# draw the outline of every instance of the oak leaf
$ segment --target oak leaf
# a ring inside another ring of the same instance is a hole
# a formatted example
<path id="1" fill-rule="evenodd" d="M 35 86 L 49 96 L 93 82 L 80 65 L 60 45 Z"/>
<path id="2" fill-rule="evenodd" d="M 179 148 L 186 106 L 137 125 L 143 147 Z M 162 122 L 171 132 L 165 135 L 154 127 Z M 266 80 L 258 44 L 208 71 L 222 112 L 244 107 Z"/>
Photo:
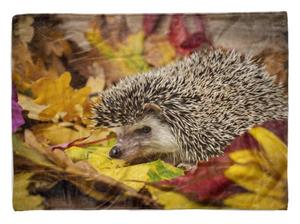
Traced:
<path id="1" fill-rule="evenodd" d="M 27 117 L 31 119 L 38 120 L 40 120 L 39 114 L 48 106 L 44 105 L 40 105 L 34 102 L 34 101 L 32 98 L 22 94 L 18 94 L 18 97 L 19 101 L 18 101 L 20 105 L 24 111 L 28 111 Z"/>
<path id="2" fill-rule="evenodd" d="M 80 120 L 83 114 L 83 107 L 86 102 L 87 104 L 87 99 L 90 92 L 90 87 L 85 87 L 78 90 L 73 89 L 70 85 L 71 78 L 71 74 L 68 72 L 64 72 L 59 78 L 45 77 L 38 80 L 32 84 L 31 88 L 32 92 L 35 97 L 34 102 L 38 104 L 48 106 L 39 115 L 40 119 L 44 121 L 51 120 L 57 118 L 57 116 L 65 121 L 76 121 Z"/>

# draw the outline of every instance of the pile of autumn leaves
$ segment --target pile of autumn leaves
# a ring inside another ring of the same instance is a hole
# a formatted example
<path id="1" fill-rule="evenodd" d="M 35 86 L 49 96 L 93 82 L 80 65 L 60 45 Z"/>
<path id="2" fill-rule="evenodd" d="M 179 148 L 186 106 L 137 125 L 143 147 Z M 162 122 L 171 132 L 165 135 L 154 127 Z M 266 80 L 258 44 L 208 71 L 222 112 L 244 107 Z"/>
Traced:
<path id="1" fill-rule="evenodd" d="M 14 19 L 13 38 L 13 138 L 15 174 L 14 179 L 14 206 L 16 210 L 64 208 L 59 203 L 53 204 L 49 192 L 64 180 L 71 183 L 87 198 L 94 201 L 91 206 L 70 205 L 66 208 L 188 208 L 223 207 L 249 209 L 283 209 L 287 207 L 286 141 L 282 134 L 286 132 L 286 124 L 280 122 L 274 130 L 267 127 L 258 127 L 237 139 L 238 147 L 231 146 L 223 156 L 201 163 L 195 168 L 187 172 L 159 160 L 148 163 L 129 166 L 122 161 L 108 158 L 108 152 L 115 142 L 114 134 L 106 129 L 93 130 L 88 127 L 89 104 L 94 100 L 95 93 L 102 91 L 124 76 L 141 72 L 167 64 L 176 58 L 189 53 L 194 49 L 209 42 L 205 36 L 201 16 L 190 15 L 188 21 L 198 28 L 190 31 L 182 15 L 166 16 L 108 16 L 104 17 L 90 16 L 19 16 Z"/>

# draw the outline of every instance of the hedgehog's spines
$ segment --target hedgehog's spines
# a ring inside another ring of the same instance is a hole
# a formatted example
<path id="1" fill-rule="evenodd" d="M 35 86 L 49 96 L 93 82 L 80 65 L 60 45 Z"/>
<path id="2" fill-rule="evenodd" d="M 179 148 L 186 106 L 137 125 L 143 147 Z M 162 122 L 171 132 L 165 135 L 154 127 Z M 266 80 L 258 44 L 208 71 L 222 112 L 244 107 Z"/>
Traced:
<path id="1" fill-rule="evenodd" d="M 113 127 L 133 124 L 143 117 L 146 112 L 143 108 L 145 104 L 153 103 L 161 107 L 161 118 L 163 122 L 168 124 L 178 143 L 180 150 L 176 156 L 183 161 L 195 162 L 199 160 L 206 160 L 212 156 L 219 155 L 232 140 L 255 124 L 259 124 L 272 119 L 285 119 L 287 115 L 287 97 L 283 86 L 274 84 L 275 77 L 269 75 L 262 64 L 248 54 L 243 55 L 234 50 L 214 49 L 206 49 L 167 66 L 150 72 L 126 78 L 120 81 L 117 85 L 112 87 L 101 94 L 102 102 L 94 105 L 93 116 L 97 126 Z"/>

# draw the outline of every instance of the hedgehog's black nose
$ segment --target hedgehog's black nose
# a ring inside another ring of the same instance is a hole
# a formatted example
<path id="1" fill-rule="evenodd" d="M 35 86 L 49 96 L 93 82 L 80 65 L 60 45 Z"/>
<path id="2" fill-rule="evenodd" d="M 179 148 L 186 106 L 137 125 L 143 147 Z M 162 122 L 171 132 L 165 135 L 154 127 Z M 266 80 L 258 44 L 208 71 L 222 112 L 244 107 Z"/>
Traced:
<path id="1" fill-rule="evenodd" d="M 110 150 L 109 155 L 111 158 L 120 158 L 121 154 L 121 150 L 119 146 L 115 146 Z"/>

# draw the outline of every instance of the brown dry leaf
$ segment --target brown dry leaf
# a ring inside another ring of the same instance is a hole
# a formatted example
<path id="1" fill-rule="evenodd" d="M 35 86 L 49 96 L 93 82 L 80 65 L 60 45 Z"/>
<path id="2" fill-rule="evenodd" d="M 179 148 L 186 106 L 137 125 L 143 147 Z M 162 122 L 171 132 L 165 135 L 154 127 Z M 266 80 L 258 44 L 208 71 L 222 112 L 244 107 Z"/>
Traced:
<path id="1" fill-rule="evenodd" d="M 32 82 L 42 77 L 57 77 L 58 75 L 57 69 L 58 69 L 57 63 L 52 67 L 46 68 L 44 62 L 39 58 L 34 62 L 32 58 L 31 52 L 28 48 L 27 44 L 17 39 L 14 39 L 13 42 L 12 56 L 13 62 L 13 81 L 15 85 L 18 90 L 23 92 L 29 90 L 31 86 Z"/>
<path id="2" fill-rule="evenodd" d="M 18 94 L 18 102 L 20 106 L 21 106 L 24 111 L 28 111 L 29 112 L 27 115 L 28 118 L 36 120 L 40 120 L 39 115 L 47 106 L 43 105 L 36 104 L 33 99 L 27 96 L 22 94 Z"/>
<path id="3" fill-rule="evenodd" d="M 13 30 L 14 35 L 15 35 L 23 42 L 27 44 L 27 43 L 31 42 L 32 39 L 34 34 L 34 29 L 32 26 L 34 20 L 32 16 L 17 16 L 17 17 L 13 19 L 18 19 Z"/>
<path id="4" fill-rule="evenodd" d="M 35 22 L 35 35 L 33 40 L 35 49 L 34 52 L 36 57 L 42 58 L 46 61 L 48 56 L 52 55 L 53 54 L 56 56 L 60 57 L 64 55 L 67 56 L 71 54 L 72 50 L 69 43 L 66 39 L 64 34 L 58 25 L 58 21 L 56 17 L 46 19 L 40 18 L 40 20 Z"/>
<path id="5" fill-rule="evenodd" d="M 85 32 L 87 32 L 90 26 L 90 24 L 94 22 L 97 17 L 96 16 L 88 15 L 79 15 L 81 16 L 75 15 L 62 14 L 55 16 L 62 22 L 58 25 L 60 31 L 61 29 L 64 33 L 66 40 L 70 40 L 74 43 L 76 43 L 79 48 L 84 51 L 88 51 L 92 49 L 91 48 L 88 42 L 85 37 Z"/>
<path id="6" fill-rule="evenodd" d="M 102 62 L 103 58 L 99 53 L 97 49 L 93 48 L 91 48 L 91 49 L 87 51 L 79 49 L 75 49 L 73 53 L 68 59 L 68 63 L 71 68 L 72 66 L 72 70 L 77 72 L 83 77 L 87 79 L 91 76 L 96 76 L 94 75 L 98 73 L 96 72 L 104 73 L 104 70 Z"/>
<path id="7" fill-rule="evenodd" d="M 63 56 L 63 54 L 69 55 L 71 53 L 71 49 L 68 42 L 65 39 L 64 41 L 64 37 L 57 36 L 55 40 L 51 41 L 46 44 L 46 54 L 50 55 L 52 53 L 59 57 Z"/>
<path id="8" fill-rule="evenodd" d="M 62 169 L 64 170 L 68 169 L 71 172 L 78 173 L 79 170 L 85 171 L 86 174 L 92 176 L 98 173 L 87 163 L 83 161 L 74 164 L 70 158 L 61 150 L 52 150 L 45 145 L 40 144 L 35 136 L 28 128 L 25 132 L 25 142 L 33 148 L 28 151 L 33 151 L 34 153 L 29 154 L 25 152 L 22 154 L 18 153 L 18 155 L 22 156 L 32 161 L 36 161 L 36 158 L 40 158 L 42 155 L 46 157 L 40 161 L 46 160 L 47 162 L 39 163 L 39 165 L 47 165 L 44 167 L 49 168 L 50 166 L 53 170 L 51 176 L 57 176 L 54 179 L 55 183 L 59 181 L 59 179 L 64 178 L 62 173 Z M 75 185 L 79 185 L 83 192 L 90 194 L 95 198 L 99 200 L 104 198 L 104 194 L 94 191 L 87 186 L 83 184 L 81 185 L 76 182 L 76 177 L 71 181 L 75 182 Z M 37 176 L 41 176 L 38 179 L 44 179 L 43 176 L 45 177 L 45 173 L 35 172 L 34 179 L 37 179 L 37 177 Z M 51 182 L 47 184 L 53 186 Z M 49 163 L 47 159 L 54 164 Z M 18 143 L 17 139 L 15 142 Z M 59 173 L 54 174 L 58 171 Z M 38 150 L 34 152 L 34 150 Z M 47 179 L 49 180 L 49 176 Z M 47 172 L 50 173 L 50 171 Z"/>
<path id="9" fill-rule="evenodd" d="M 147 62 L 155 67 L 159 67 L 171 62 L 176 56 L 176 51 L 174 47 L 173 47 L 165 36 L 157 35 L 155 34 L 150 36 L 145 40 L 144 51 L 144 57 Z"/>
<path id="10" fill-rule="evenodd" d="M 28 155 L 26 149 L 20 156 L 24 157 L 34 162 L 36 156 L 42 157 L 46 160 L 52 161 L 52 165 L 50 166 L 46 163 L 48 171 L 52 176 L 56 176 L 55 181 L 64 180 L 71 182 L 73 184 L 86 194 L 98 200 L 111 200 L 116 204 L 113 206 L 124 203 L 127 200 L 133 200 L 139 204 L 140 206 L 152 208 L 159 208 L 160 206 L 148 196 L 139 193 L 135 190 L 107 176 L 102 175 L 96 172 L 89 164 L 84 161 L 77 163 L 72 162 L 62 150 L 56 150 L 52 151 L 49 146 L 46 146 L 39 143 L 32 132 L 26 129 L 25 134 L 26 140 L 32 148 L 28 151 L 33 151 L 35 152 Z M 40 175 L 41 175 L 40 169 L 36 171 L 32 171 Z M 15 142 L 21 142 L 16 136 Z M 43 162 L 39 164 L 43 167 Z"/>
<path id="11" fill-rule="evenodd" d="M 276 76 L 276 82 L 281 83 L 285 86 L 289 85 L 288 84 L 288 53 L 283 51 L 279 52 L 278 51 L 274 51 L 271 49 L 265 49 L 258 57 L 262 59 L 266 69 L 270 74 Z"/>
<path id="12" fill-rule="evenodd" d="M 73 89 L 70 85 L 71 78 L 71 74 L 65 71 L 60 77 L 56 79 L 51 77 L 45 77 L 40 79 L 33 83 L 31 89 L 33 94 L 36 98 L 34 102 L 41 105 L 47 105 L 47 108 L 39 114 L 40 119 L 45 121 L 54 119 L 56 120 L 60 118 L 66 121 L 78 121 L 82 118 L 83 114 L 83 108 L 84 104 L 86 104 L 88 96 L 90 92 L 90 87 L 85 87 L 78 90 Z"/>
<path id="13" fill-rule="evenodd" d="M 123 15 L 106 15 L 100 19 L 97 23 L 100 24 L 101 32 L 102 30 L 103 35 L 111 45 L 114 45 L 116 43 L 122 42 L 126 37 L 127 35 L 126 28 L 126 23 L 125 16 Z"/>
<path id="14" fill-rule="evenodd" d="M 103 91 L 103 90 L 105 86 L 105 77 L 103 69 L 99 64 L 95 62 L 88 68 L 93 71 L 90 72 L 94 75 L 92 76 L 90 76 L 87 81 L 86 86 L 91 88 L 91 94 Z"/>
<path id="15" fill-rule="evenodd" d="M 52 162 L 52 164 L 46 163 L 39 164 L 48 168 L 51 168 L 57 171 L 61 171 L 69 166 L 72 166 L 73 164 L 72 160 L 68 157 L 66 155 L 63 151 L 59 150 L 52 150 L 48 145 L 44 143 L 40 143 L 36 137 L 33 132 L 32 133 L 29 129 L 25 129 L 24 135 L 25 143 L 33 149 L 29 149 L 34 153 L 29 154 L 25 152 L 26 153 L 24 153 L 20 155 L 34 162 L 35 161 L 40 158 L 42 158 L 41 161 L 45 160 L 48 161 L 48 160 Z M 16 142 L 18 142 L 17 139 Z"/>
<path id="16" fill-rule="evenodd" d="M 26 90 L 30 88 L 30 84 L 32 75 L 30 71 L 31 71 L 34 66 L 34 64 L 32 60 L 30 51 L 28 49 L 27 44 L 19 40 L 13 39 L 12 57 L 13 66 L 12 71 L 13 75 L 12 76 L 13 82 L 17 89 L 20 90 Z"/>
<path id="17" fill-rule="evenodd" d="M 46 168 L 55 168 L 55 166 L 47 156 L 49 152 L 48 150 L 45 150 L 45 147 L 41 145 L 41 144 L 37 142 L 32 132 L 27 129 L 26 129 L 24 133 L 24 136 L 25 144 L 22 140 L 19 135 L 13 135 L 13 148 L 14 156 L 23 158 L 22 163 L 26 159 L 30 161 L 36 166 L 40 166 Z M 17 171 L 17 167 L 15 163 L 15 167 Z"/>
<path id="18" fill-rule="evenodd" d="M 130 33 L 135 33 L 143 29 L 143 19 L 144 15 L 134 15 L 130 14 L 132 15 L 124 15 L 126 22 L 126 24 L 128 28 Z"/>

